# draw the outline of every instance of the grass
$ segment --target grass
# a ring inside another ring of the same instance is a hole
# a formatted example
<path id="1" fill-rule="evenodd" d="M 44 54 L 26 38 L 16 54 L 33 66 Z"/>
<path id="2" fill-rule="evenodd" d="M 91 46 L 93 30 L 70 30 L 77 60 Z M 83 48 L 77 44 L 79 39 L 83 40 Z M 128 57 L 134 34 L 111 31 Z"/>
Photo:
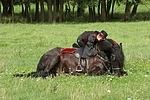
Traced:
<path id="1" fill-rule="evenodd" d="M 73 23 L 53 24 L 0 24 L 0 86 L 0 100 L 150 100 L 149 92 L 150 90 L 149 81 L 150 83 L 150 68 L 149 70 L 150 62 L 150 45 L 149 47 L 150 39 L 150 21 L 141 22 L 132 22 L 126 23 L 118 22 L 110 23 L 112 22 L 102 23 L 87 23 L 77 24 Z M 49 78 L 45 79 L 39 78 L 15 78 L 11 76 L 15 73 L 27 73 L 36 70 L 37 63 L 42 55 L 47 51 L 57 46 L 64 47 L 71 47 L 72 43 L 76 41 L 77 36 L 86 30 L 102 30 L 102 29 L 107 31 L 109 35 L 108 38 L 114 38 L 118 43 L 122 42 L 126 60 L 125 63 L 125 68 L 129 75 L 121 77 L 109 76 L 108 75 L 104 76 L 93 77 L 83 75 L 78 77 L 76 76 L 66 76 L 62 75 L 53 79 Z"/>

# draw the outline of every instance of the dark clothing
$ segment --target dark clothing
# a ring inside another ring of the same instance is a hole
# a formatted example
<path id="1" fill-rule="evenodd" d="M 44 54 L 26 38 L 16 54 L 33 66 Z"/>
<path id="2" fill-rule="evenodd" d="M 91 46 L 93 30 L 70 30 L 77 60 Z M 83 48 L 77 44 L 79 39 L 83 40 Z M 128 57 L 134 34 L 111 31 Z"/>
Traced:
<path id="1" fill-rule="evenodd" d="M 97 52 L 95 48 L 96 47 L 94 47 L 97 42 L 96 35 L 97 37 L 98 32 L 96 31 L 86 31 L 80 35 L 77 40 L 77 42 L 80 47 L 82 54 L 81 53 L 81 58 L 87 58 L 91 56 L 93 56 L 97 54 Z"/>

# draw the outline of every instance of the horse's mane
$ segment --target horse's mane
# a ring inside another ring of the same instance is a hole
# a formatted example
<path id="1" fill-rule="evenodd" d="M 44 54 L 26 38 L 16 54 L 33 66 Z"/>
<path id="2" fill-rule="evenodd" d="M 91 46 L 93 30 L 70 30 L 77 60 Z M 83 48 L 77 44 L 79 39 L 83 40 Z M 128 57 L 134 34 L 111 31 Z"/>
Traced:
<path id="1" fill-rule="evenodd" d="M 111 39 L 105 39 L 108 41 L 114 46 L 119 46 L 119 45 L 115 40 Z"/>

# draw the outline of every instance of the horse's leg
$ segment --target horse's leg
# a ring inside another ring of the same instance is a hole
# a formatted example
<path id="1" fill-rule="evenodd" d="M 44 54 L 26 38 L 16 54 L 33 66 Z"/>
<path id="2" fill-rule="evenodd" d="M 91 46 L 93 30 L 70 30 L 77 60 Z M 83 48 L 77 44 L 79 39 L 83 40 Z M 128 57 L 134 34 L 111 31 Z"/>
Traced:
<path id="1" fill-rule="evenodd" d="M 57 63 L 59 63 L 60 60 L 59 55 L 57 55 L 53 59 L 47 66 L 44 70 L 45 73 L 50 73 L 52 74 L 57 72 L 54 72 L 54 70 L 51 69 L 57 69 L 57 66 L 56 65 L 57 65 Z M 56 70 L 55 71 L 56 71 Z"/>
<path id="2" fill-rule="evenodd" d="M 62 70 L 62 66 L 60 62 L 59 62 L 57 70 L 58 75 L 59 77 L 62 71 L 61 68 Z"/>
<path id="3" fill-rule="evenodd" d="M 57 76 L 57 72 L 59 76 L 60 74 L 59 75 L 58 71 L 60 63 L 59 61 L 58 64 L 57 62 L 51 70 L 50 70 L 49 74 L 52 74 L 52 78 L 56 77 Z"/>

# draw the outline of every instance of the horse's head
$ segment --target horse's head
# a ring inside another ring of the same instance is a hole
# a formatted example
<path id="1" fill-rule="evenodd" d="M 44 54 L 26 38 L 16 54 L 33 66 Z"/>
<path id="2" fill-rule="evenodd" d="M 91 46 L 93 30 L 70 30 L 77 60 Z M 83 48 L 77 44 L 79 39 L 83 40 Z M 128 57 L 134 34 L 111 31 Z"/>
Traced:
<path id="1" fill-rule="evenodd" d="M 124 64 L 124 54 L 122 48 L 122 43 L 118 44 L 117 42 L 112 39 L 105 39 L 107 40 L 102 41 L 98 43 L 97 43 L 96 47 L 98 51 L 103 51 L 105 54 L 106 52 L 106 54 L 109 59 L 111 65 L 110 72 L 114 75 L 121 76 L 125 74 L 128 74 L 123 70 Z"/>
<path id="2" fill-rule="evenodd" d="M 114 49 L 112 54 L 111 55 L 111 60 L 110 58 L 111 66 L 111 73 L 114 75 L 120 76 L 127 75 L 127 74 L 128 73 L 123 70 L 125 57 L 124 58 L 124 54 L 122 48 L 122 43 L 119 44 L 121 45 L 114 45 L 113 48 Z"/>

